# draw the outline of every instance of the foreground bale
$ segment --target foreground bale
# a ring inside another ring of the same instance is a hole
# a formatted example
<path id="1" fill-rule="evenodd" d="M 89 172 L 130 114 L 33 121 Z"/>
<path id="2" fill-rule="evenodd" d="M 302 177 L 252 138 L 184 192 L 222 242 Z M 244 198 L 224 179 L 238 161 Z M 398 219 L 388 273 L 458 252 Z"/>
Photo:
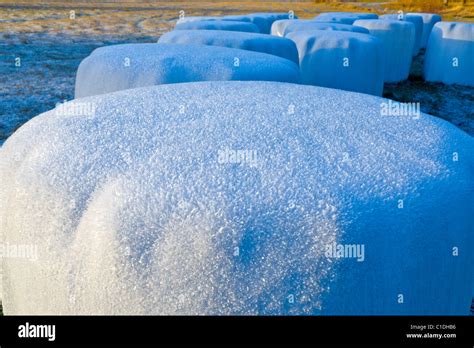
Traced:
<path id="1" fill-rule="evenodd" d="M 380 115 L 387 99 L 324 88 L 272 82 L 206 82 L 157 86 L 135 89 L 73 101 L 30 120 L 6 141 L 0 151 L 0 231 L 5 245 L 29 244 L 38 247 L 37 259 L 3 257 L 3 308 L 5 314 L 404 314 L 466 315 L 469 311 L 473 270 L 472 229 L 473 138 L 446 121 L 422 113 L 418 118 Z M 94 105 L 90 113 L 65 112 L 79 105 Z"/>
<path id="2" fill-rule="evenodd" d="M 297 64 L 289 60 L 267 54 L 225 47 L 197 45 L 161 44 L 128 44 L 103 47 L 96 50 L 81 62 L 76 75 L 75 96 L 77 98 L 121 90 L 153 85 L 199 81 L 222 80 L 261 80 L 291 82 L 298 83 L 300 78 Z"/>
<path id="3" fill-rule="evenodd" d="M 435 24 L 431 33 L 425 55 L 424 64 L 424 77 L 426 81 L 441 82 L 448 84 L 459 84 L 469 86 L 474 86 L 474 24 L 469 23 L 451 22 L 440 22 Z"/>

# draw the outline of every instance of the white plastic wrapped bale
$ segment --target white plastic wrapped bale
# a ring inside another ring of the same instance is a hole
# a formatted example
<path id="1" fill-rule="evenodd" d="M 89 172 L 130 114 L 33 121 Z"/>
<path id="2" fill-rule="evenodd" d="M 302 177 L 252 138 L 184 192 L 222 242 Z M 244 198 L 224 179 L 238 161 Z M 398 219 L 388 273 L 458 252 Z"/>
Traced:
<path id="1" fill-rule="evenodd" d="M 409 75 L 412 59 L 413 50 L 415 38 L 415 31 L 414 24 L 410 22 L 395 20 L 380 19 L 376 20 L 356 20 L 353 25 L 364 27 L 368 29 L 371 35 L 378 37 L 382 42 L 384 55 L 385 67 L 384 82 L 399 82 L 407 79 Z"/>
<path id="2" fill-rule="evenodd" d="M 237 21 L 250 22 L 254 24 L 258 27 L 260 32 L 266 34 L 270 34 L 272 25 L 275 21 L 279 20 L 288 19 L 296 19 L 297 17 L 296 15 L 287 13 L 251 13 L 253 14 L 242 15 L 238 15 L 224 16 L 223 19 L 226 20 L 232 20 Z"/>
<path id="3" fill-rule="evenodd" d="M 121 90 L 153 85 L 212 80 L 261 80 L 291 82 L 298 83 L 300 79 L 298 65 L 290 60 L 267 54 L 232 48 L 214 46 L 169 44 L 131 44 L 108 46 L 94 50 L 91 55 L 84 59 L 79 66 L 76 77 L 75 94 L 76 98 L 113 92 Z"/>
<path id="4" fill-rule="evenodd" d="M 296 46 L 293 41 L 282 37 L 278 37 L 266 34 L 241 32 L 223 31 L 199 30 L 178 30 L 169 32 L 160 37 L 158 43 L 183 44 L 219 46 L 242 49 L 252 51 L 270 54 L 291 60 L 298 64 L 298 52 Z"/>
<path id="5" fill-rule="evenodd" d="M 270 33 L 273 22 L 278 20 L 295 19 L 299 18 L 296 15 L 288 13 L 252 13 L 254 14 L 242 15 L 230 15 L 221 17 L 215 16 L 216 17 L 208 16 L 195 16 L 183 17 L 177 20 L 177 24 L 198 21 L 236 21 L 240 22 L 253 23 L 259 28 L 259 32 L 268 34 Z"/>
<path id="6" fill-rule="evenodd" d="M 421 43 L 423 31 L 423 22 L 422 17 L 417 15 L 397 14 L 387 14 L 385 15 L 381 15 L 379 19 L 401 20 L 410 22 L 414 24 L 415 28 L 415 40 L 414 45 L 413 56 L 417 56 L 421 47 Z"/>
<path id="7" fill-rule="evenodd" d="M 440 22 L 435 24 L 431 33 L 425 55 L 424 64 L 424 77 L 426 81 L 441 82 L 448 84 L 459 84 L 474 87 L 474 24 L 470 23 L 452 22 Z"/>
<path id="8" fill-rule="evenodd" d="M 5 245 L 36 245 L 37 259 L 3 257 L 3 306 L 5 314 L 438 314 L 469 314 L 473 268 L 472 242 L 473 138 L 444 120 L 422 114 L 417 118 L 380 115 L 386 99 L 338 90 L 292 84 L 261 82 L 207 82 L 148 87 L 72 101 L 60 109 L 47 112 L 26 123 L 0 148 L 0 227 Z M 68 110 L 85 110 L 69 104 L 95 105 L 91 114 L 63 113 Z M 458 161 L 452 161 L 453 152 L 458 153 Z"/>
<path id="9" fill-rule="evenodd" d="M 431 31 L 434 25 L 442 20 L 442 18 L 440 15 L 429 13 L 408 13 L 408 15 L 414 15 L 419 16 L 422 18 L 423 22 L 423 29 L 421 43 L 421 48 L 426 48 Z"/>
<path id="10" fill-rule="evenodd" d="M 176 24 L 178 24 L 196 21 L 207 21 L 218 20 L 222 20 L 222 18 L 221 17 L 209 16 L 182 16 L 184 17 L 180 17 L 177 21 Z"/>
<path id="11" fill-rule="evenodd" d="M 325 12 L 327 13 L 322 13 L 316 16 L 315 19 L 316 21 L 327 22 L 333 22 L 352 25 L 356 19 L 378 19 L 378 14 L 368 13 L 342 12 Z"/>
<path id="12" fill-rule="evenodd" d="M 235 21 L 225 20 L 204 20 L 200 21 L 190 21 L 182 23 L 176 24 L 174 30 L 219 30 L 232 31 L 251 32 L 258 33 L 259 31 L 258 27 L 251 23 Z"/>
<path id="13" fill-rule="evenodd" d="M 369 30 L 365 28 L 357 26 L 345 24 L 335 23 L 326 23 L 314 21 L 308 21 L 306 22 L 298 22 L 290 24 L 285 28 L 284 34 L 285 36 L 291 32 L 300 31 L 327 30 L 356 32 L 365 34 L 369 34 Z"/>
<path id="14" fill-rule="evenodd" d="M 274 22 L 273 23 L 271 27 L 271 34 L 277 36 L 283 37 L 284 36 L 286 27 L 294 23 L 301 22 L 307 22 L 311 20 L 299 19 L 284 19 L 282 20 L 278 20 Z"/>
<path id="15" fill-rule="evenodd" d="M 286 37 L 296 42 L 299 54 L 302 83 L 376 95 L 382 95 L 384 82 L 384 67 L 382 47 L 380 40 L 373 36 L 365 34 L 341 31 L 314 30 L 316 31 L 298 31 L 290 33 Z"/>

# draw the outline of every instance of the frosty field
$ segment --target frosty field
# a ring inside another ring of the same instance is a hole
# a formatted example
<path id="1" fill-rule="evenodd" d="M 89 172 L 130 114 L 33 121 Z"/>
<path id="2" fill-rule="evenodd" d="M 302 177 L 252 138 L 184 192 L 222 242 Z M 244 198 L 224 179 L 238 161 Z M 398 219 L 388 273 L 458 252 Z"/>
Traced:
<path id="1" fill-rule="evenodd" d="M 63 1 L 15 2 L 0 0 L 0 245 L 31 245 L 39 250 L 40 258 L 2 256 L 0 294 L 5 314 L 81 314 L 340 315 L 467 315 L 473 296 L 472 226 L 474 182 L 474 74 L 470 59 L 474 50 L 474 25 L 455 22 L 472 22 L 474 5 L 418 8 L 404 0 L 323 2 L 180 1 L 109 3 Z M 444 23 L 434 14 L 415 15 L 413 21 L 394 19 L 399 5 L 407 12 L 431 11 L 442 14 Z M 321 18 L 316 21 L 285 22 L 295 14 L 301 19 Z M 433 24 L 437 34 L 422 38 Z M 335 11 L 373 12 L 367 15 Z M 279 18 L 282 26 L 271 26 Z"/>

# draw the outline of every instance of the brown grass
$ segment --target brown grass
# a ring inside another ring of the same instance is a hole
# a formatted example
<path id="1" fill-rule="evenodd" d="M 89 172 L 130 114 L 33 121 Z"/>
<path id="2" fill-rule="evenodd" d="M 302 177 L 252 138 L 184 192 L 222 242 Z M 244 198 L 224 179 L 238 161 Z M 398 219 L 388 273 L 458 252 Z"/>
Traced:
<path id="1" fill-rule="evenodd" d="M 414 12 L 429 12 L 438 13 L 443 10 L 445 6 L 443 0 L 397 0 L 399 1 L 394 1 L 392 6 L 399 7 L 403 10 Z"/>
<path id="2" fill-rule="evenodd" d="M 392 11 L 402 10 L 406 12 L 424 12 L 440 14 L 444 20 L 465 21 L 474 22 L 474 0 L 448 0 L 447 3 L 443 0 L 395 0 L 385 5 L 385 9 Z"/>
<path id="3" fill-rule="evenodd" d="M 140 2 L 131 0 L 111 2 L 93 1 L 26 1 L 0 0 L 0 33 L 6 34 L 25 33 L 47 33 L 51 34 L 60 33 L 75 35 L 116 34 L 118 29 L 121 34 L 156 35 L 172 28 L 180 10 L 184 10 L 187 15 L 206 15 L 215 16 L 230 14 L 257 12 L 285 12 L 292 10 L 301 18 L 312 18 L 319 13 L 330 11 L 346 11 L 384 13 L 394 12 L 401 10 L 408 12 L 432 12 L 441 14 L 444 20 L 467 21 L 474 21 L 474 0 L 469 0 L 464 5 L 462 0 L 450 0 L 447 6 L 440 0 L 383 0 L 361 1 L 330 0 L 290 1 L 247 1 L 243 0 L 231 1 L 214 0 L 202 1 L 156 1 Z M 70 9 L 77 12 L 77 19 L 73 20 L 68 19 Z"/>

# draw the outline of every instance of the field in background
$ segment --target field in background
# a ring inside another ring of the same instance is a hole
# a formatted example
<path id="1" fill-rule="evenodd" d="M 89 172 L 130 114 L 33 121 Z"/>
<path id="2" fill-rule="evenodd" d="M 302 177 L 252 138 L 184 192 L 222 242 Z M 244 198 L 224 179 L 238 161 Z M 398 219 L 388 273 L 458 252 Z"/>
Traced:
<path id="1" fill-rule="evenodd" d="M 444 0 L 405 0 L 383 1 L 221 1 L 115 1 L 111 2 L 97 1 L 82 2 L 78 1 L 16 1 L 0 0 L 0 33 L 8 34 L 17 33 L 41 33 L 79 35 L 135 35 L 139 33 L 143 35 L 158 35 L 170 29 L 178 17 L 180 11 L 184 11 L 186 15 L 222 15 L 255 12 L 285 12 L 292 10 L 301 18 L 311 18 L 320 12 L 333 11 L 364 11 L 380 13 L 402 11 L 429 11 L 441 14 L 447 20 L 474 21 L 474 0 L 453 0 L 448 0 L 448 6 L 444 5 Z M 70 19 L 72 10 L 76 19 Z"/>
<path id="2" fill-rule="evenodd" d="M 42 112 L 52 109 L 56 104 L 73 98 L 75 73 L 80 61 L 96 48 L 105 45 L 124 43 L 155 42 L 161 34 L 172 29 L 182 10 L 186 16 L 201 15 L 223 15 L 256 12 L 285 12 L 292 10 L 301 18 L 311 18 L 323 11 L 394 12 L 401 9 L 405 11 L 433 11 L 442 14 L 445 20 L 474 21 L 474 0 L 469 0 L 463 5 L 462 0 L 449 0 L 448 6 L 443 5 L 443 0 L 348 1 L 135 1 L 12 1 L 0 0 L 0 113 L 0 144 L 20 126 L 31 118 Z M 420 76 L 421 56 L 413 66 L 413 73 L 409 80 L 400 84 L 386 85 L 384 95 L 396 100 L 421 102 L 421 110 L 446 119 L 474 136 L 474 116 L 471 109 L 474 102 L 474 88 L 425 83 Z"/>

